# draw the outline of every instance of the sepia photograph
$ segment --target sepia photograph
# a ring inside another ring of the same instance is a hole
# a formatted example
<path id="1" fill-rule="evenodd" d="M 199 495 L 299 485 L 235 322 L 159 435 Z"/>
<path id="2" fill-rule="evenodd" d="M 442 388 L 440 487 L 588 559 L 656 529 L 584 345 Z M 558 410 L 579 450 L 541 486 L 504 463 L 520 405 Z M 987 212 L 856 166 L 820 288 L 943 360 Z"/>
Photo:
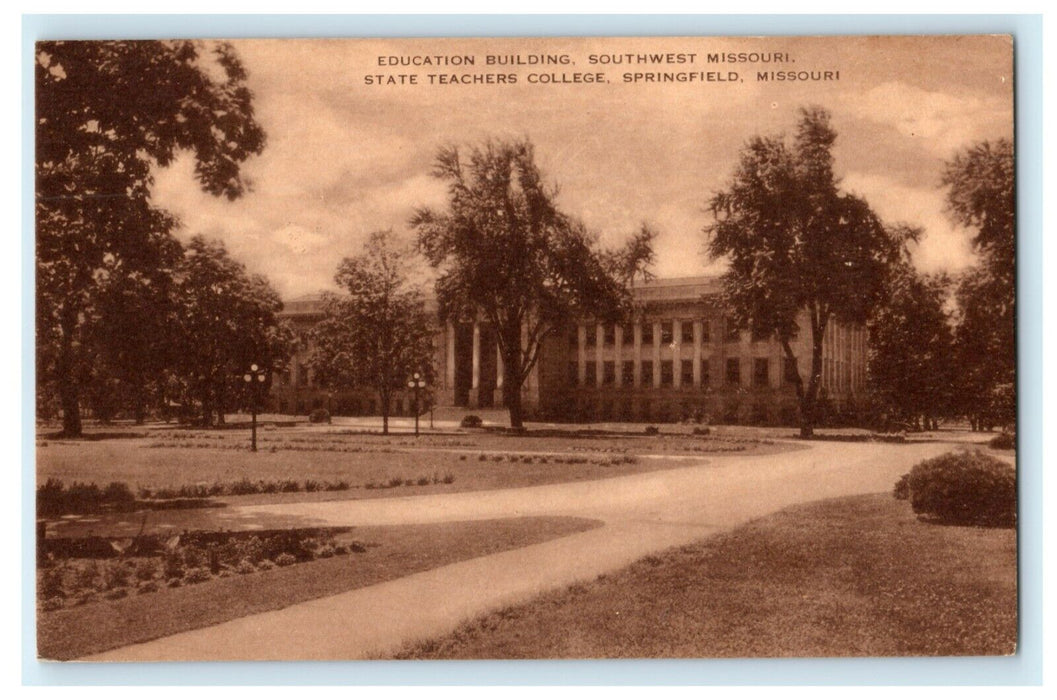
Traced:
<path id="1" fill-rule="evenodd" d="M 35 273 L 36 655 L 47 662 L 920 657 L 1008 656 L 1018 652 L 1017 302 L 1013 36 L 949 35 L 295 39 L 39 40 L 33 48 Z"/>

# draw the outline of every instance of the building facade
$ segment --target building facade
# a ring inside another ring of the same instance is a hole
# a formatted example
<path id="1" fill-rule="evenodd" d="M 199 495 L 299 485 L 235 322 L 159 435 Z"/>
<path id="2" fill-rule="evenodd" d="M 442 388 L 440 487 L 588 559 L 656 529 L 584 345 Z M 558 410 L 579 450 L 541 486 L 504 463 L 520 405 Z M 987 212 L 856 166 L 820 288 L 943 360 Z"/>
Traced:
<path id="1" fill-rule="evenodd" d="M 656 279 L 632 288 L 635 314 L 628 323 L 614 325 L 574 319 L 544 340 L 537 364 L 521 389 L 526 417 L 542 420 L 586 422 L 607 421 L 665 422 L 689 419 L 728 424 L 796 424 L 797 403 L 791 365 L 777 341 L 737 330 L 720 300 L 720 281 L 715 277 Z M 436 405 L 481 409 L 502 407 L 503 369 L 492 328 L 486 322 L 438 324 L 435 351 L 437 386 L 431 392 Z M 823 345 L 821 399 L 824 411 L 854 413 L 866 387 L 867 334 L 864 328 L 830 322 Z M 330 392 L 303 360 L 307 342 L 291 363 L 291 370 L 272 384 L 277 409 L 298 414 L 322 406 L 337 414 L 378 413 L 377 399 L 368 392 Z M 318 296 L 289 301 L 284 314 L 301 334 L 322 317 Z M 801 378 L 810 372 L 811 342 L 806 315 L 799 324 L 804 330 L 791 345 Z M 411 405 L 406 395 L 394 399 L 393 414 L 406 413 Z"/>

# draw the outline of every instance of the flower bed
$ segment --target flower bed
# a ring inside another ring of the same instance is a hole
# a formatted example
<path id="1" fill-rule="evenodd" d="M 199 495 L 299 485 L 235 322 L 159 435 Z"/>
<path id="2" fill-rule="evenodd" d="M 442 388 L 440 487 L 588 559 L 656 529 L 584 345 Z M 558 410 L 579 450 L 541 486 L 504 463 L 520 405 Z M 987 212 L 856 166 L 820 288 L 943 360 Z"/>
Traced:
<path id="1" fill-rule="evenodd" d="M 314 560 L 365 551 L 367 545 L 357 541 L 338 541 L 337 536 L 348 532 L 350 528 L 304 528 L 300 529 L 250 532 L 197 531 L 180 535 L 138 537 L 124 540 L 98 537 L 82 538 L 49 538 L 44 541 L 38 561 L 38 606 L 48 611 L 105 600 L 155 593 L 163 587 L 173 588 L 204 583 L 212 579 L 246 575 Z"/>

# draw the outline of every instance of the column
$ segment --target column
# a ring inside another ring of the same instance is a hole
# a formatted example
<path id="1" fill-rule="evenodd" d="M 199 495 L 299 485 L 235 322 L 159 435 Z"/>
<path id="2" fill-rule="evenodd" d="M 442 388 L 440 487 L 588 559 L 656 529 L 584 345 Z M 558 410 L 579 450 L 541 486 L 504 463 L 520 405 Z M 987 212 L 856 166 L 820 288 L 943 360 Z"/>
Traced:
<path id="1" fill-rule="evenodd" d="M 673 386 L 676 390 L 681 388 L 681 365 L 682 321 L 677 319 L 672 321 L 673 332 L 672 355 L 673 377 Z"/>
<path id="2" fill-rule="evenodd" d="M 497 342 L 496 351 L 496 365 L 497 369 L 496 386 L 498 389 L 502 389 L 504 384 L 504 363 L 501 351 Z"/>
<path id="3" fill-rule="evenodd" d="M 661 384 L 660 362 L 661 358 L 661 321 L 653 321 L 653 348 L 652 352 L 653 372 L 653 388 L 659 388 Z"/>
<path id="4" fill-rule="evenodd" d="M 582 324 L 577 324 L 578 342 L 577 360 L 578 366 L 578 386 L 584 386 L 586 381 L 586 327 Z"/>
<path id="5" fill-rule="evenodd" d="M 473 327 L 472 356 L 472 389 L 479 389 L 480 369 L 480 327 L 479 323 L 475 321 Z"/>
<path id="6" fill-rule="evenodd" d="M 634 361 L 633 374 L 633 384 L 636 389 L 641 387 L 642 351 L 642 327 L 640 322 L 636 321 L 633 326 L 633 357 Z"/>
<path id="7" fill-rule="evenodd" d="M 614 385 L 619 389 L 622 385 L 622 368 L 623 324 L 618 324 L 615 329 L 613 354 L 614 364 Z"/>
<path id="8" fill-rule="evenodd" d="M 703 334 L 703 328 L 702 321 L 696 319 L 693 323 L 694 348 L 693 349 L 693 387 L 698 389 L 701 385 L 702 342 Z"/>
<path id="9" fill-rule="evenodd" d="M 602 324 L 596 324 L 595 373 L 595 387 L 601 387 L 603 383 L 603 364 L 604 342 L 604 328 Z"/>
<path id="10" fill-rule="evenodd" d="M 455 327 L 453 323 L 447 321 L 446 326 L 446 350 L 445 373 L 445 389 L 453 390 L 455 385 L 455 366 L 456 362 L 455 355 Z"/>

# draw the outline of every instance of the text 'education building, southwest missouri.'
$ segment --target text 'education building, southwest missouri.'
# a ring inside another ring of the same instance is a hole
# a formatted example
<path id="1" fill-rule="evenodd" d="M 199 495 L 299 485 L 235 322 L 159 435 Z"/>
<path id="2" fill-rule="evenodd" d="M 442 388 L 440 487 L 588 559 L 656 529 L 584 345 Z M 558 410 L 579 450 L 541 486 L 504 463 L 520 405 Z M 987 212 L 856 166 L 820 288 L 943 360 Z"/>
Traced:
<path id="1" fill-rule="evenodd" d="M 781 346 L 772 338 L 758 338 L 733 326 L 721 301 L 721 281 L 715 277 L 654 279 L 631 288 L 637 318 L 620 326 L 570 321 L 566 331 L 549 335 L 541 346 L 538 362 L 522 388 L 525 415 L 536 420 L 591 422 L 619 421 L 664 422 L 690 419 L 729 424 L 795 425 L 798 417 L 795 386 Z M 435 407 L 502 408 L 502 363 L 489 323 L 438 323 L 434 356 L 436 383 L 428 389 Z M 302 414 L 321 407 L 336 415 L 378 415 L 378 397 L 371 391 L 332 390 L 306 363 L 311 341 L 308 332 L 323 316 L 322 295 L 310 295 L 286 302 L 283 314 L 302 340 L 286 372 L 275 377 L 271 397 L 275 411 Z M 829 322 L 824 342 L 820 397 L 832 412 L 853 411 L 866 388 L 867 334 L 865 327 Z M 802 331 L 792 344 L 800 376 L 806 380 L 810 370 L 811 342 L 806 315 L 798 322 Z M 413 403 L 409 395 L 400 392 L 391 408 L 393 415 L 410 415 Z"/>

